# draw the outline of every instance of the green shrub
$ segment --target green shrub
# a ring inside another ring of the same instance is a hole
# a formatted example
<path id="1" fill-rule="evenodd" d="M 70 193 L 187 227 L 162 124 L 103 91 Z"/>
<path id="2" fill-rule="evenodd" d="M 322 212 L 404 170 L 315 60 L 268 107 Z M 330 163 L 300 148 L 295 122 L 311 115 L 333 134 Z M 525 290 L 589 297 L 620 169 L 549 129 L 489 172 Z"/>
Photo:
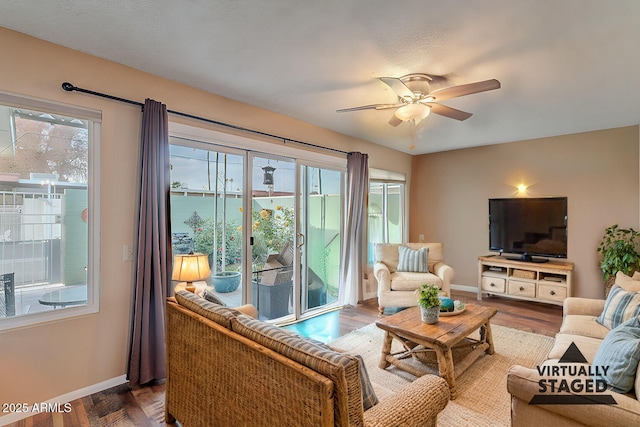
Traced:
<path id="1" fill-rule="evenodd" d="M 210 264 L 214 257 L 218 268 L 223 268 L 223 261 L 222 257 L 223 247 L 223 231 L 222 221 L 218 220 L 216 224 L 212 218 L 207 218 L 196 227 L 194 235 L 194 251 L 210 255 Z M 225 252 L 224 269 L 228 266 L 234 266 L 242 261 L 242 246 L 241 229 L 232 221 L 226 223 L 224 248 Z M 214 236 L 216 237 L 215 241 L 217 247 L 214 247 Z"/>
<path id="2" fill-rule="evenodd" d="M 605 281 L 620 271 L 630 276 L 638 267 L 640 262 L 640 256 L 637 238 L 640 236 L 640 232 L 636 231 L 632 228 L 626 229 L 619 228 L 617 224 L 607 228 L 598 248 L 596 250 L 602 254 L 600 266 Z"/>

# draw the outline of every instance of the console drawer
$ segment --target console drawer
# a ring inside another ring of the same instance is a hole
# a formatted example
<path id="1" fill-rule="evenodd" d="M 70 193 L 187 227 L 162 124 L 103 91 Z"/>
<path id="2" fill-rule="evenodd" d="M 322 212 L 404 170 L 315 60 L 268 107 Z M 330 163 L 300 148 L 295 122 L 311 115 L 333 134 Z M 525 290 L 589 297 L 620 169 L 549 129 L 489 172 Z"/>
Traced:
<path id="1" fill-rule="evenodd" d="M 504 278 L 500 278 L 488 276 L 483 276 L 481 282 L 482 290 L 490 292 L 501 293 L 505 293 L 505 287 L 506 281 Z"/>
<path id="2" fill-rule="evenodd" d="M 567 295 L 567 288 L 564 286 L 544 284 L 540 283 L 538 286 L 538 298 L 546 300 L 563 302 Z"/>
<path id="3" fill-rule="evenodd" d="M 508 285 L 508 294 L 513 295 L 535 298 L 536 296 L 536 287 L 534 282 L 528 282 L 516 280 L 509 280 Z"/>

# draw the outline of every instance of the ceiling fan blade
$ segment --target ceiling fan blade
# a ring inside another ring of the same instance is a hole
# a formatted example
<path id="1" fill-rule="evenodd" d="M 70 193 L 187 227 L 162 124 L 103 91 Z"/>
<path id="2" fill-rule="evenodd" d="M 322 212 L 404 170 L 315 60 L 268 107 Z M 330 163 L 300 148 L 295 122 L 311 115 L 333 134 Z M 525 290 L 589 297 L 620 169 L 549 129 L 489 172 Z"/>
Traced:
<path id="1" fill-rule="evenodd" d="M 454 98 L 476 93 L 497 89 L 501 87 L 500 81 L 494 79 L 484 81 L 445 88 L 433 91 L 428 95 L 434 97 L 437 102 Z"/>
<path id="2" fill-rule="evenodd" d="M 436 103 L 425 103 L 431 108 L 431 112 L 435 114 L 462 121 L 467 119 L 472 116 L 472 113 L 468 113 L 448 106 Z"/>
<path id="3" fill-rule="evenodd" d="M 336 112 L 342 113 L 343 112 L 348 112 L 373 109 L 376 110 L 380 110 L 394 108 L 398 108 L 406 104 L 402 103 L 398 103 L 396 104 L 375 104 L 349 108 L 336 110 Z"/>
<path id="4" fill-rule="evenodd" d="M 399 97 L 404 98 L 413 99 L 414 94 L 400 79 L 391 77 L 380 77 L 379 79 L 390 87 Z"/>
<path id="5" fill-rule="evenodd" d="M 390 118 L 389 123 L 389 124 L 395 127 L 396 127 L 402 123 L 403 123 L 403 121 L 394 115 Z"/>

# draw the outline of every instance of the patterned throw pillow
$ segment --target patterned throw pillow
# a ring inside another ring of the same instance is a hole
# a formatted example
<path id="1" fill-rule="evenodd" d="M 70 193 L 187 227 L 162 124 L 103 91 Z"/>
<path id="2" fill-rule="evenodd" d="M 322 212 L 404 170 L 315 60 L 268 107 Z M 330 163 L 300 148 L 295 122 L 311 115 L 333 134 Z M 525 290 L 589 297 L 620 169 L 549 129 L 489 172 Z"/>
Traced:
<path id="1" fill-rule="evenodd" d="M 428 268 L 427 260 L 428 254 L 428 246 L 417 250 L 413 250 L 406 246 L 402 245 L 398 247 L 399 255 L 399 261 L 397 271 L 404 272 L 409 272 L 428 273 Z"/>
<path id="2" fill-rule="evenodd" d="M 203 296 L 204 299 L 213 303 L 226 307 L 226 304 L 221 300 L 212 292 L 208 290 L 205 290 Z"/>
<path id="3" fill-rule="evenodd" d="M 606 372 L 602 369 L 595 371 L 601 375 L 596 375 L 594 379 L 603 379 L 615 392 L 622 393 L 627 393 L 634 387 L 635 377 L 640 357 L 640 322 L 637 316 L 620 325 L 607 334 L 597 351 L 593 362 L 593 366 L 598 367 L 607 367 Z"/>
<path id="4" fill-rule="evenodd" d="M 614 285 L 611 290 L 607 298 L 603 311 L 600 316 L 596 318 L 597 322 L 610 329 L 614 328 L 636 316 L 640 313 L 640 293 L 630 292 L 624 291 L 620 286 Z"/>

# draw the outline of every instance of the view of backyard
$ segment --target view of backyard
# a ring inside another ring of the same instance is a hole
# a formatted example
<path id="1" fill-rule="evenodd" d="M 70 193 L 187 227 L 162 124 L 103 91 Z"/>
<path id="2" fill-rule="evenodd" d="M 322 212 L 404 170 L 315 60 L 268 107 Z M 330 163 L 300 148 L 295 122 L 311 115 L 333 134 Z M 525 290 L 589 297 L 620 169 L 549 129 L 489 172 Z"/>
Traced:
<path id="1" fill-rule="evenodd" d="M 174 254 L 193 252 L 208 254 L 212 277 L 206 281 L 211 290 L 216 290 L 216 275 L 229 271 L 242 272 L 246 262 L 250 277 L 243 278 L 239 287 L 231 292 L 218 292 L 218 297 L 231 306 L 243 303 L 244 290 L 242 285 L 252 284 L 252 302 L 265 318 L 278 318 L 294 312 L 294 274 L 295 244 L 299 245 L 300 278 L 305 284 L 300 295 L 304 310 L 335 302 L 338 296 L 341 217 L 342 204 L 340 172 L 308 167 L 301 168 L 300 178 L 309 188 L 300 198 L 300 206 L 296 207 L 296 165 L 292 160 L 252 157 L 251 176 L 252 189 L 248 209 L 244 198 L 245 156 L 183 146 L 173 143 L 171 147 L 172 189 L 171 196 L 173 247 Z M 244 253 L 250 254 L 250 260 L 245 262 Z"/>
<path id="2" fill-rule="evenodd" d="M 343 171 L 307 165 L 290 158 L 258 155 L 240 150 L 214 151 L 217 146 L 171 138 L 171 195 L 172 247 L 174 255 L 193 252 L 207 254 L 212 275 L 205 282 L 228 305 L 254 303 L 268 319 L 294 314 L 297 304 L 302 312 L 337 301 L 339 290 L 343 195 Z M 0 316 L 18 316 L 82 303 L 86 300 L 88 237 L 88 184 L 88 137 L 86 121 L 43 113 L 0 106 L 0 300 Z M 398 241 L 402 238 L 403 184 L 372 182 L 370 188 L 369 223 L 369 256 L 375 242 Z M 76 286 L 84 286 L 84 299 L 67 299 L 67 304 L 49 304 L 44 296 L 59 295 L 59 289 L 68 294 Z M 215 285 L 216 276 L 233 272 L 240 278 L 237 288 L 220 290 Z"/>
<path id="3" fill-rule="evenodd" d="M 0 282 L 0 318 L 20 316 L 86 303 L 88 236 L 87 222 L 88 192 L 88 134 L 86 121 L 52 114 L 4 106 L 0 106 Z M 62 295 L 61 301 L 54 299 Z"/>

